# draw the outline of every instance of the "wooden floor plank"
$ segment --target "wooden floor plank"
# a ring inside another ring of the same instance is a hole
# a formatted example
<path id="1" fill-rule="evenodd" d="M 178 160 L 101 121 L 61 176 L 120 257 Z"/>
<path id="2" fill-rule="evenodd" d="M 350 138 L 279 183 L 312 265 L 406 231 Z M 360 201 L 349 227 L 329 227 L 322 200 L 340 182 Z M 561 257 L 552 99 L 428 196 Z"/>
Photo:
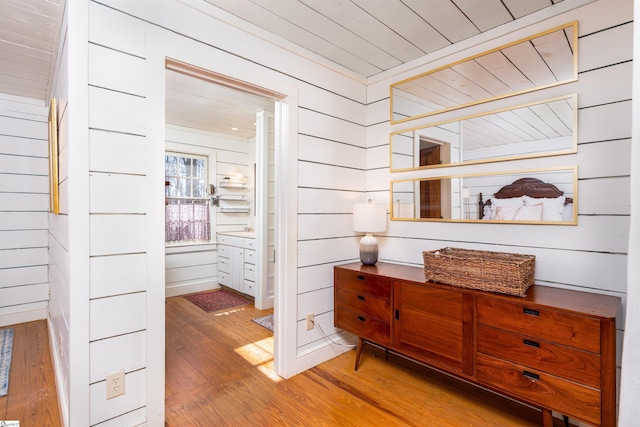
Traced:
<path id="1" fill-rule="evenodd" d="M 61 425 L 53 368 L 51 357 L 46 320 L 11 325 L 14 329 L 12 356 L 9 378 L 9 386 L 8 395 L 0 398 L 0 407 L 5 407 L 6 411 L 2 415 L 2 420 L 19 420 L 21 427 L 57 427 Z"/>
<path id="2" fill-rule="evenodd" d="M 279 378 L 273 374 L 273 339 L 271 333 L 250 320 L 268 314 L 249 305 L 218 313 L 206 313 L 180 296 L 167 299 L 166 333 L 167 351 L 166 384 L 166 426 L 200 425 L 233 426 L 380 426 L 432 426 L 445 427 L 472 426 L 532 427 L 542 425 L 540 412 L 392 354 L 386 360 L 384 351 L 373 346 L 365 346 L 359 370 L 353 371 L 355 351 L 351 351 L 287 380 Z M 555 420 L 557 426 L 562 426 L 561 420 Z"/>

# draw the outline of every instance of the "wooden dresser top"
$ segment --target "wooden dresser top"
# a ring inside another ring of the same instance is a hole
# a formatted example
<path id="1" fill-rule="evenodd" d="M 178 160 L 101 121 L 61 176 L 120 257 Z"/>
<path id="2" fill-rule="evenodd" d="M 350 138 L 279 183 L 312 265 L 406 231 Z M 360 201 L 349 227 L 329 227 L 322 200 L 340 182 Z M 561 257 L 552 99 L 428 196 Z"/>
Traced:
<path id="1" fill-rule="evenodd" d="M 528 289 L 525 297 L 520 297 L 469 289 L 454 287 L 463 292 L 472 293 L 478 296 L 490 296 L 494 298 L 502 298 L 529 306 L 553 307 L 559 310 L 574 314 L 589 315 L 606 318 L 616 318 L 621 302 L 620 297 L 540 285 L 534 285 Z M 373 266 L 365 265 L 358 262 L 335 266 L 339 268 L 364 273 L 378 275 L 398 280 L 422 283 L 427 283 L 424 276 L 424 271 L 422 267 L 380 262 Z M 430 285 L 451 288 L 450 285 L 429 282 Z"/>

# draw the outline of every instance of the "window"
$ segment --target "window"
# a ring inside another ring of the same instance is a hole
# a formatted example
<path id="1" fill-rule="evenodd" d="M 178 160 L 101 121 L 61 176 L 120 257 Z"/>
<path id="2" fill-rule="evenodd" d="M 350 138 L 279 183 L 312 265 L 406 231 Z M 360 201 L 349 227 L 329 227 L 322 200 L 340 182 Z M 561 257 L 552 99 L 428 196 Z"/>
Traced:
<path id="1" fill-rule="evenodd" d="M 207 164 L 207 157 L 181 153 L 167 152 L 165 156 L 166 205 L 165 210 L 165 240 L 169 242 L 190 241 L 188 240 L 205 241 L 210 240 L 209 201 L 206 190 Z"/>

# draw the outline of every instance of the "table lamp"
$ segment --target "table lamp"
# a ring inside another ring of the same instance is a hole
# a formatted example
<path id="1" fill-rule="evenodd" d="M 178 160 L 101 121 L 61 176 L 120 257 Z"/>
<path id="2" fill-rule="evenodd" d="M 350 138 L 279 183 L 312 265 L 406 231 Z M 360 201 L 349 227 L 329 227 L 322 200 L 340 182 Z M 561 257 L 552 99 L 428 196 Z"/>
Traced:
<path id="1" fill-rule="evenodd" d="M 360 240 L 360 259 L 363 265 L 375 265 L 378 258 L 378 244 L 377 239 L 370 233 L 377 232 L 382 232 L 386 230 L 386 205 L 379 203 L 373 203 L 369 199 L 367 203 L 358 203 L 354 205 L 353 212 L 353 229 L 357 232 L 366 232 L 365 236 Z"/>

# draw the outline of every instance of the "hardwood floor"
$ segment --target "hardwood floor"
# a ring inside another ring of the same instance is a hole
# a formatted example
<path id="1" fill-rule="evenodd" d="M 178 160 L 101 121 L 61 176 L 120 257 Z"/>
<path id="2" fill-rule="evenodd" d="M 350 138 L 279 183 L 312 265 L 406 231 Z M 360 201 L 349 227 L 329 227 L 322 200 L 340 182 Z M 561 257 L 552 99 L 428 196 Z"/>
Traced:
<path id="1" fill-rule="evenodd" d="M 57 427 L 61 426 L 53 367 L 51 359 L 47 326 L 46 320 L 37 321 L 8 326 L 14 328 L 12 359 L 9 374 L 9 383 L 8 394 L 0 398 L 0 420 L 20 420 L 20 427 Z"/>
<path id="2" fill-rule="evenodd" d="M 273 375 L 273 338 L 270 332 L 250 320 L 268 314 L 249 305 L 224 312 L 206 313 L 180 296 L 167 299 L 166 312 L 166 398 L 165 418 L 167 427 L 200 426 L 426 426 L 522 427 L 541 425 L 541 414 L 537 411 L 393 355 L 385 359 L 385 352 L 372 346 L 365 347 L 358 372 L 353 371 L 354 350 L 287 380 Z M 560 420 L 555 420 L 557 426 L 563 425 Z"/>

